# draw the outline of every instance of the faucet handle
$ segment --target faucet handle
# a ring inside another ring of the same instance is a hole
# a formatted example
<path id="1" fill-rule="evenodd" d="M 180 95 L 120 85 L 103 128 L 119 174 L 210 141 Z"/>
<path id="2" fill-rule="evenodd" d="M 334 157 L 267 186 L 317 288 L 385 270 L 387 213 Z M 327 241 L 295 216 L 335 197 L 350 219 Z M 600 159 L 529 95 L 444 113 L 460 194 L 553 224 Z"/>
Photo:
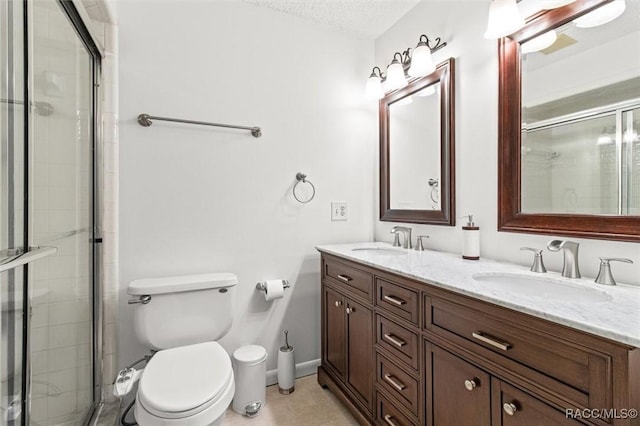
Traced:
<path id="1" fill-rule="evenodd" d="M 616 285 L 616 281 L 613 277 L 610 266 L 610 261 L 616 261 L 628 263 L 632 264 L 634 262 L 632 260 L 625 258 L 604 258 L 600 257 L 600 267 L 599 272 L 595 280 L 596 283 L 606 285 Z"/>
<path id="2" fill-rule="evenodd" d="M 535 248 L 528 247 L 521 247 L 520 250 L 530 251 L 534 252 L 534 259 L 532 265 L 530 269 L 533 272 L 542 273 L 546 273 L 547 271 L 543 261 L 542 252 L 544 250 Z"/>
<path id="3" fill-rule="evenodd" d="M 423 238 L 430 238 L 429 235 L 421 235 L 417 236 L 416 248 L 414 249 L 417 251 L 424 251 L 423 242 Z"/>
<path id="4" fill-rule="evenodd" d="M 392 245 L 394 247 L 399 247 L 401 246 L 399 236 L 400 238 L 400 233 L 396 231 L 397 232 L 392 232 L 394 235 L 394 241 Z"/>

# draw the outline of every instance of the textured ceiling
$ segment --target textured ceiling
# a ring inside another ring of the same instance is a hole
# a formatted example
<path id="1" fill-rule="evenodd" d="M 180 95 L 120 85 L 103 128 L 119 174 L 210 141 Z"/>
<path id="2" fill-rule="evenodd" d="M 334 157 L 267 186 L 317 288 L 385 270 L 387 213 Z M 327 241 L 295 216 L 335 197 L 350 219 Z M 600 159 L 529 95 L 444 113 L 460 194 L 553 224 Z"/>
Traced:
<path id="1" fill-rule="evenodd" d="M 421 0 L 242 0 L 248 3 L 266 7 L 305 19 L 335 27 L 345 32 L 367 37 L 376 38 L 382 34 L 418 3 Z"/>

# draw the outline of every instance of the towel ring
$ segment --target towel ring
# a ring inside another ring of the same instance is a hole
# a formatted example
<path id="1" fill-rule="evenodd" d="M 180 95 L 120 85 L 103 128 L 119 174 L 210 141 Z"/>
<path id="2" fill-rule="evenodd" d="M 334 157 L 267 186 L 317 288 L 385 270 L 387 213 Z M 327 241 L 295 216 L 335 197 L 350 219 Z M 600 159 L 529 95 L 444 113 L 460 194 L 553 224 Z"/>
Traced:
<path id="1" fill-rule="evenodd" d="M 437 179 L 430 178 L 428 181 L 429 186 L 431 187 L 430 196 L 431 200 L 435 203 L 437 204 L 439 201 L 439 195 L 438 191 L 439 185 L 439 180 Z"/>
<path id="2" fill-rule="evenodd" d="M 304 204 L 305 203 L 309 203 L 315 196 L 316 190 L 315 192 L 315 187 L 310 181 L 306 180 L 307 175 L 300 172 L 299 171 L 296 175 L 296 179 L 297 181 L 294 186 L 292 190 L 294 198 L 299 202 Z M 301 183 L 307 183 L 311 186 L 312 190 L 312 193 L 310 197 L 306 200 L 302 200 L 297 196 L 295 191 L 297 186 Z"/>

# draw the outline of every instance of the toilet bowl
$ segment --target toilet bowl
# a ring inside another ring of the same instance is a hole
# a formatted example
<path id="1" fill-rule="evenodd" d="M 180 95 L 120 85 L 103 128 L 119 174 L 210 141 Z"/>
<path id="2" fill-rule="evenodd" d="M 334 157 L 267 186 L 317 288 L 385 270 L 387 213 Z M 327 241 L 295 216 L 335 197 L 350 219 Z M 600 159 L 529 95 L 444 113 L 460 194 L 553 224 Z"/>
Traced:
<path id="1" fill-rule="evenodd" d="M 231 326 L 237 276 L 229 273 L 207 274 L 135 280 L 129 284 L 128 293 L 139 298 L 129 301 L 135 305 L 134 326 L 138 338 L 150 348 L 157 351 L 149 361 L 140 376 L 134 409 L 135 421 L 141 426 L 204 426 L 219 425 L 234 396 L 235 386 L 231 360 L 227 352 L 216 340 L 225 335 Z"/>
<path id="2" fill-rule="evenodd" d="M 193 345 L 164 350 L 156 353 L 147 365 L 139 383 L 136 405 L 134 411 L 137 422 L 141 425 L 176 425 L 195 426 L 219 424 L 234 395 L 235 388 L 233 371 L 228 354 L 217 342 L 207 342 Z"/>

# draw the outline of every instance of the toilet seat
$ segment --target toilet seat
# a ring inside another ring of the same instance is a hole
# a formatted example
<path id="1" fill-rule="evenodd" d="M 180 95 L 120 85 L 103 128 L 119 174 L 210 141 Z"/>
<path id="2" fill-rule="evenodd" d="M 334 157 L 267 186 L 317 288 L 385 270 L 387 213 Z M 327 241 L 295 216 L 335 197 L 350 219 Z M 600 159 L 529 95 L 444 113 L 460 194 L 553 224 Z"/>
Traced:
<path id="1" fill-rule="evenodd" d="M 147 365 L 140 380 L 137 396 L 139 402 L 146 411 L 155 416 L 167 419 L 178 419 L 193 416 L 207 409 L 223 396 L 233 380 L 233 373 L 230 359 L 226 351 L 216 342 L 207 342 L 164 350 L 156 353 Z"/>

